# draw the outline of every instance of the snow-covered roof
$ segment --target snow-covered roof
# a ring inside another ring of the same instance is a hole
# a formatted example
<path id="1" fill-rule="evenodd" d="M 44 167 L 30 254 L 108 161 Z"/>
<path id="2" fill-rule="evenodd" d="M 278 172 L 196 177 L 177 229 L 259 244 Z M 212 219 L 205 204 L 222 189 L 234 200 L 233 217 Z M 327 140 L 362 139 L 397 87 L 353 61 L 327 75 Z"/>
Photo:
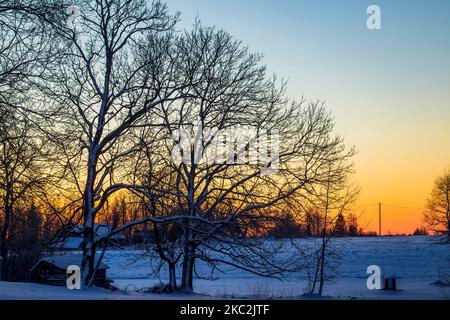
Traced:
<path id="1" fill-rule="evenodd" d="M 59 250 L 76 250 L 81 249 L 82 242 L 83 240 L 82 235 L 83 229 L 83 225 L 79 224 L 80 225 L 75 225 L 70 228 L 68 233 L 58 236 L 50 247 Z M 104 240 L 112 230 L 112 226 L 106 223 L 97 223 L 94 225 L 95 233 L 95 241 Z M 126 240 L 126 235 L 119 233 L 109 236 L 109 240 L 112 240 L 112 242 L 122 240 Z"/>
<path id="2" fill-rule="evenodd" d="M 54 265 L 61 269 L 67 269 L 68 266 L 75 265 L 82 267 L 81 266 L 82 255 L 76 254 L 69 254 L 65 255 L 62 255 L 46 256 L 40 259 L 31 269 L 32 270 L 43 261 Z M 110 267 L 102 262 L 101 261 L 99 268 L 100 269 L 107 269 Z M 96 258 L 95 265 L 96 265 L 98 261 Z"/>
<path id="3" fill-rule="evenodd" d="M 59 241 L 53 244 L 52 245 L 53 248 L 57 249 L 76 250 L 81 248 L 81 246 L 83 238 L 79 237 L 69 237 L 61 241 Z"/>
<path id="4" fill-rule="evenodd" d="M 96 223 L 94 226 L 95 233 L 96 237 L 96 239 L 99 239 L 107 236 L 112 230 L 112 226 L 106 223 Z M 75 233 L 81 234 L 83 230 L 84 226 L 82 225 L 76 225 L 72 228 L 72 232 Z M 125 239 L 125 235 L 119 233 L 110 237 L 110 239 Z"/>

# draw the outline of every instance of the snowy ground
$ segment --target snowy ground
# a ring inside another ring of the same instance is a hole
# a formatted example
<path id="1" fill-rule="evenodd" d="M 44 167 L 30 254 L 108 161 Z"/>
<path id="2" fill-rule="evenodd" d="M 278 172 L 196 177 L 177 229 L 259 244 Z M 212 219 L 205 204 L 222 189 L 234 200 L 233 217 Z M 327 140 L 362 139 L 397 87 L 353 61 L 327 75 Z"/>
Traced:
<path id="1" fill-rule="evenodd" d="M 450 246 L 436 243 L 436 239 L 431 237 L 386 237 L 382 238 L 362 238 L 338 239 L 336 244 L 342 253 L 342 260 L 334 281 L 325 287 L 325 295 L 338 299 L 450 299 L 450 288 L 444 288 L 433 284 L 439 279 L 439 270 L 449 270 Z M 251 298 L 298 298 L 304 295 L 307 284 L 304 274 L 289 274 L 284 281 L 258 277 L 251 274 L 225 266 L 225 274 L 215 274 L 215 280 L 196 279 L 194 286 L 197 293 L 216 297 Z M 145 260 L 130 261 L 130 252 L 122 251 L 112 251 L 107 254 L 105 261 L 111 268 L 109 273 L 118 288 L 132 290 L 152 286 L 161 281 L 166 282 L 165 273 L 159 278 L 150 275 L 148 264 Z M 400 290 L 398 292 L 374 291 L 368 290 L 366 285 L 367 277 L 366 270 L 369 265 L 379 265 L 384 275 L 396 275 L 399 279 Z M 203 274 L 208 274 L 208 267 L 200 262 L 196 269 Z M 131 254 L 137 255 L 135 251 Z"/>
<path id="2" fill-rule="evenodd" d="M 334 282 L 326 285 L 325 296 L 336 299 L 450 299 L 450 289 L 435 284 L 439 277 L 439 270 L 450 270 L 450 245 L 436 244 L 436 239 L 431 237 L 386 237 L 382 238 L 363 238 L 339 239 L 337 244 L 342 253 L 342 260 Z M 0 282 L 0 298 L 15 299 L 165 299 L 243 298 L 274 299 L 301 299 L 307 286 L 305 275 L 300 273 L 288 275 L 284 281 L 263 278 L 229 267 L 224 267 L 225 273 L 215 274 L 215 280 L 196 279 L 194 284 L 197 295 L 193 296 L 175 295 L 151 295 L 135 292 L 139 289 L 150 287 L 167 280 L 164 273 L 158 277 L 151 274 L 151 269 L 146 259 L 138 259 L 143 253 L 136 250 L 115 250 L 106 252 L 104 262 L 110 266 L 108 274 L 120 290 L 113 292 L 101 289 L 93 289 L 86 292 L 72 291 L 59 287 L 42 286 L 33 284 L 16 284 Z M 396 292 L 368 290 L 366 286 L 367 275 L 366 270 L 369 265 L 379 265 L 384 275 L 395 275 L 399 278 L 400 290 Z M 197 269 L 200 273 L 209 274 L 206 264 L 199 263 Z"/>

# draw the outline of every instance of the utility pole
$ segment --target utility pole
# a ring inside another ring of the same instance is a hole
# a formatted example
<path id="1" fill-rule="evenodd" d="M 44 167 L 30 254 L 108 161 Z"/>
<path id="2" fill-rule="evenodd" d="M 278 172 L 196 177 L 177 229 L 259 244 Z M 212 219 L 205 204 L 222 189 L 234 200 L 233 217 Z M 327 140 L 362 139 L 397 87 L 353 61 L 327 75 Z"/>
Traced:
<path id="1" fill-rule="evenodd" d="M 381 238 L 382 233 L 381 235 L 381 201 L 379 204 L 379 235 Z"/>

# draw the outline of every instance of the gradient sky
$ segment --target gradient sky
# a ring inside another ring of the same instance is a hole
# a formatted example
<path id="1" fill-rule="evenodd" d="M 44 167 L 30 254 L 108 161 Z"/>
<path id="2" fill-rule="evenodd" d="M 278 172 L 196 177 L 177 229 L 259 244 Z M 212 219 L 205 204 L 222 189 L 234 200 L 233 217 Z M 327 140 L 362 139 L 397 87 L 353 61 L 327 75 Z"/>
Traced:
<path id="1" fill-rule="evenodd" d="M 325 100 L 335 118 L 337 132 L 343 135 L 348 145 L 355 145 L 359 152 L 355 159 L 356 179 L 363 190 L 356 208 L 362 213 L 361 222 L 369 230 L 378 230 L 378 202 L 383 203 L 383 233 L 409 233 L 422 224 L 421 217 L 425 201 L 432 187 L 433 180 L 450 164 L 450 1 L 446 0 L 371 0 L 307 0 L 166 0 L 170 10 L 179 10 L 182 14 L 179 28 L 190 27 L 197 16 L 205 25 L 214 25 L 231 33 L 254 51 L 263 53 L 269 70 L 289 80 L 289 96 Z M 382 30 L 369 31 L 366 26 L 367 6 L 375 4 L 381 8 Z"/>

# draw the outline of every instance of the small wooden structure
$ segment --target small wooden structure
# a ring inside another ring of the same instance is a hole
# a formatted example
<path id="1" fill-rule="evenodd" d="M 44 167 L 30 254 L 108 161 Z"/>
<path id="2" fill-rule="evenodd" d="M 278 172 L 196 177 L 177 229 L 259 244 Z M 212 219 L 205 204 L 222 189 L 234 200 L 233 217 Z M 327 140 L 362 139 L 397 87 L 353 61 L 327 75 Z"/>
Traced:
<path id="1" fill-rule="evenodd" d="M 383 289 L 385 290 L 389 290 L 394 291 L 398 290 L 398 282 L 396 277 L 395 276 L 391 276 L 389 277 L 385 277 L 384 280 L 384 285 Z"/>
<path id="2" fill-rule="evenodd" d="M 72 265 L 81 266 L 81 255 L 71 254 L 66 255 L 59 255 L 43 257 L 31 268 L 32 277 L 34 282 L 45 284 L 60 286 L 66 286 L 67 274 L 67 268 Z M 106 272 L 109 267 L 105 264 L 101 263 L 94 277 L 94 286 L 107 288 L 113 282 L 106 277 Z"/>

